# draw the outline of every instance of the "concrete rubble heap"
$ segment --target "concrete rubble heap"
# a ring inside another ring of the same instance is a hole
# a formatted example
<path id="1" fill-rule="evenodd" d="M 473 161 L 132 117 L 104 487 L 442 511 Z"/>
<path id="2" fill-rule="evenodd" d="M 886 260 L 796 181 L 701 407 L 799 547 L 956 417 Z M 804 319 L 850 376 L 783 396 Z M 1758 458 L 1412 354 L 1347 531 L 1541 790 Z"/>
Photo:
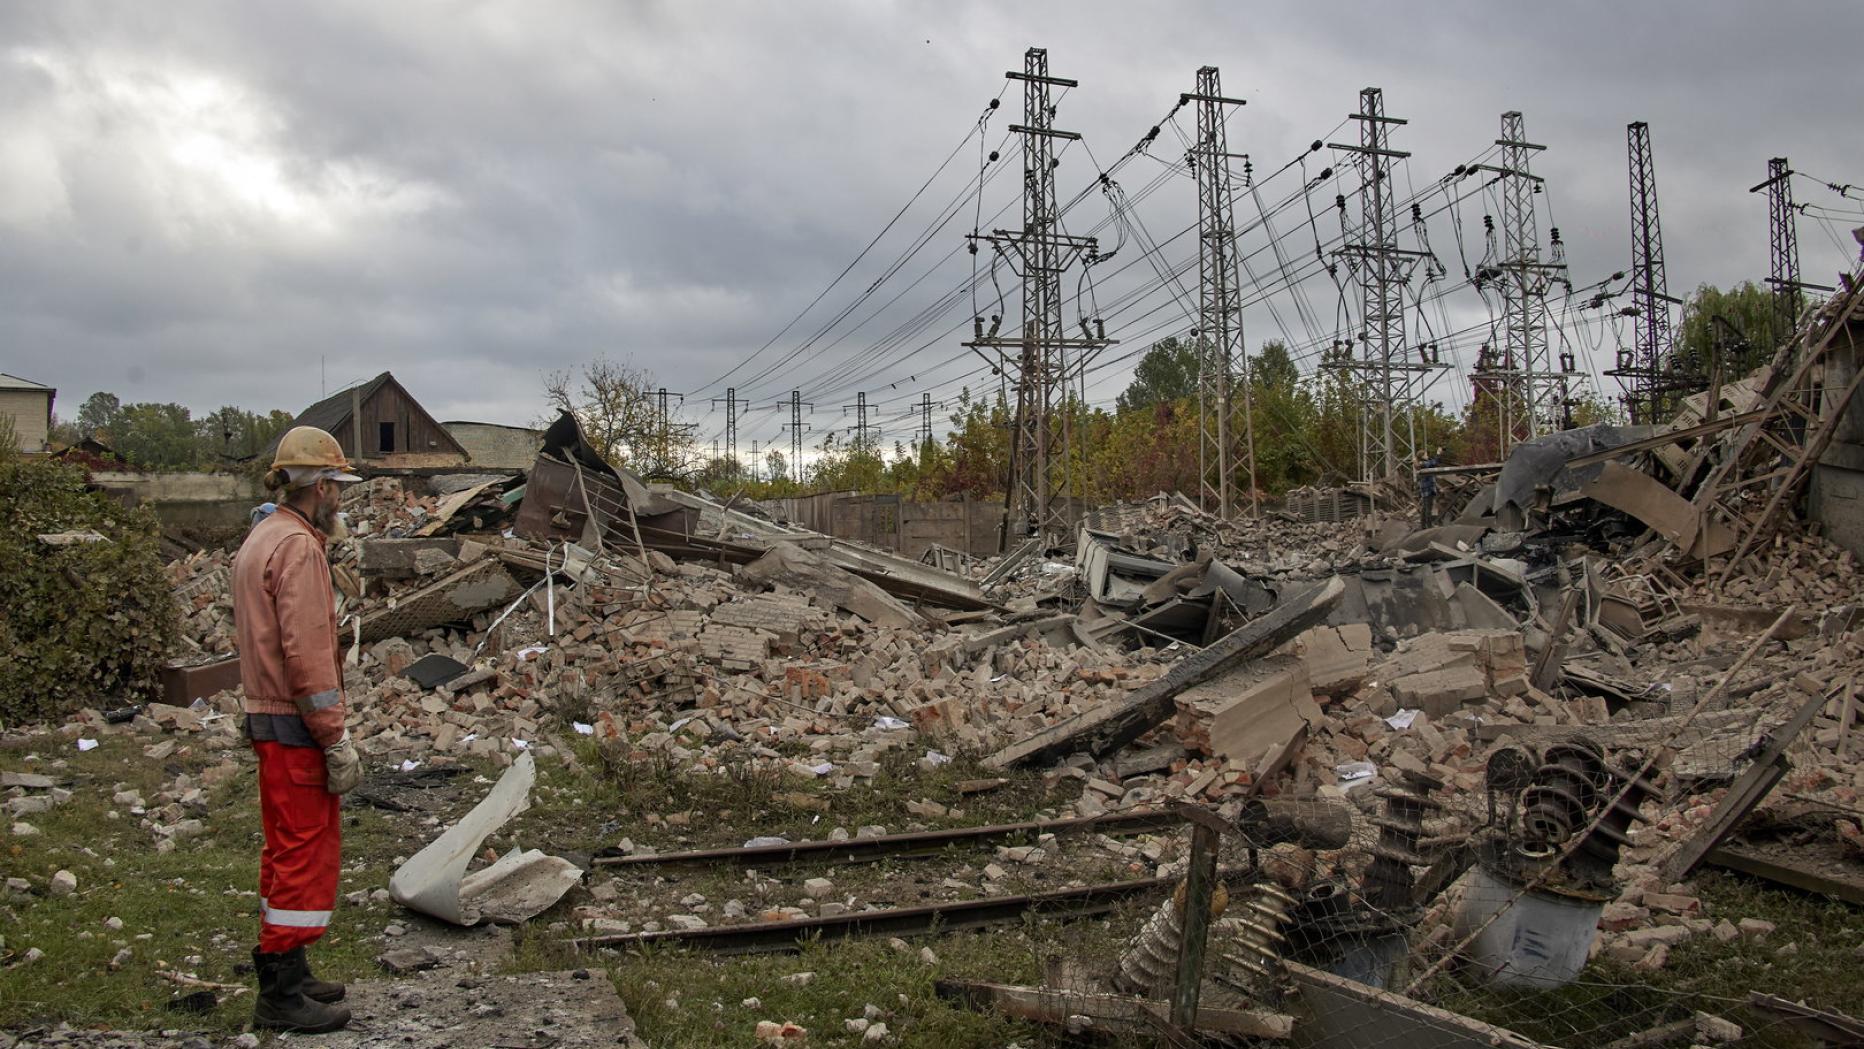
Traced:
<path id="1" fill-rule="evenodd" d="M 480 758 L 508 765 L 521 750 L 568 761 L 574 735 L 595 736 L 624 761 L 665 762 L 692 776 L 756 767 L 845 788 L 873 778 L 892 750 L 931 763 L 963 750 L 998 768 L 1035 765 L 1061 819 L 1200 802 L 1246 833 L 1265 801 L 1302 803 L 1349 829 L 1342 840 L 1266 843 L 1257 875 L 1282 898 L 1338 886 L 1350 910 L 1326 918 L 1367 944 L 1397 935 L 1420 965 L 1481 942 L 1499 912 L 1478 911 L 1491 881 L 1519 896 L 1551 891 L 1599 911 L 1576 949 L 1651 970 L 1683 939 L 1765 935 L 1738 915 L 1707 914 L 1687 877 L 1738 825 L 1755 840 L 1820 841 L 1832 879 L 1862 885 L 1855 699 L 1864 657 L 1858 563 L 1789 516 L 1775 519 L 1740 562 L 1715 561 L 1711 511 L 1682 526 L 1673 513 L 1695 482 L 1654 428 L 1569 431 L 1519 446 L 1448 523 L 1420 530 L 1392 513 L 1317 524 L 1274 513 L 1225 523 L 1172 494 L 1089 513 L 1069 544 L 1027 543 L 956 575 L 781 523 L 750 507 L 649 485 L 593 456 L 566 415 L 528 477 L 435 491 L 388 477 L 357 486 L 348 501 L 352 533 L 332 551 L 344 615 L 353 738 L 374 767 Z M 147 733 L 153 759 L 180 745 L 230 752 L 240 745 L 237 689 L 178 706 L 82 714 L 64 731 Z M 827 879 L 797 905 L 646 914 L 599 876 L 578 916 L 588 930 L 694 929 L 846 912 Z M 192 659 L 231 651 L 228 554 L 202 552 L 171 565 Z M 169 848 L 199 826 L 201 788 L 233 767 L 230 760 L 151 799 L 120 798 Z M 1130 843 L 1099 834 L 1089 842 L 1149 877 L 1183 874 L 1184 852 L 1169 833 Z M 1018 865 L 1052 863 L 1078 847 L 1049 837 L 1002 849 L 982 875 L 985 892 L 1002 887 Z M 23 783 L 8 790 L 15 820 L 58 798 Z M 1697 443 L 1707 462 L 1736 432 Z M 914 815 L 958 817 L 929 800 Z M 1321 922 L 1298 907 L 1276 920 Z"/>

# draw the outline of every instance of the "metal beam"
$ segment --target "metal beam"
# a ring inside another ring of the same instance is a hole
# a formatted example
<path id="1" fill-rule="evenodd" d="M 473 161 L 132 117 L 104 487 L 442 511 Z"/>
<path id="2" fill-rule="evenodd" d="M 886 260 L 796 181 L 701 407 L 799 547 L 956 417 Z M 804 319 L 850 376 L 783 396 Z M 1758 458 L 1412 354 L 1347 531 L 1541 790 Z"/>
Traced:
<path id="1" fill-rule="evenodd" d="M 1692 426 L 1668 431 L 1621 445 L 1573 457 L 1565 463 L 1567 470 L 1614 459 L 1620 456 L 1658 448 L 1680 441 L 1711 434 L 1764 419 L 1771 414 L 1766 408 L 1724 417 Z"/>
<path id="2" fill-rule="evenodd" d="M 645 947 L 651 945 L 675 945 L 728 954 L 781 952 L 798 949 L 806 942 L 870 936 L 916 936 L 1018 923 L 1031 913 L 1083 918 L 1106 913 L 1125 900 L 1172 889 L 1178 878 L 1154 878 L 1095 885 L 1077 889 L 852 913 L 839 916 L 681 930 L 593 936 L 568 941 L 577 949 Z"/>
<path id="3" fill-rule="evenodd" d="M 1146 810 L 1089 817 L 958 828 L 839 841 L 813 841 L 757 847 L 711 849 L 652 855 L 597 855 L 592 866 L 631 867 L 696 863 L 726 863 L 757 866 L 812 860 L 842 862 L 930 855 L 958 845 L 979 845 L 999 839 L 1080 832 L 1133 833 L 1171 828 L 1182 822 L 1182 818 L 1164 810 Z"/>

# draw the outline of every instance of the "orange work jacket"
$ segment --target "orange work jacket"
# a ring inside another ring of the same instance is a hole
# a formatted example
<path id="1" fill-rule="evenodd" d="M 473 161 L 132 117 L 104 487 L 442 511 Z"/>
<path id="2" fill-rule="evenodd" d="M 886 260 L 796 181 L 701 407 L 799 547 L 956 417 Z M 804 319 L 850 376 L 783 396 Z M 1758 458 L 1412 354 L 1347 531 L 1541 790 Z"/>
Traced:
<path id="1" fill-rule="evenodd" d="M 329 747 L 342 737 L 346 712 L 335 601 L 325 544 L 327 537 L 294 508 L 283 505 L 251 530 L 234 560 L 232 590 L 248 738 L 301 746 Z"/>

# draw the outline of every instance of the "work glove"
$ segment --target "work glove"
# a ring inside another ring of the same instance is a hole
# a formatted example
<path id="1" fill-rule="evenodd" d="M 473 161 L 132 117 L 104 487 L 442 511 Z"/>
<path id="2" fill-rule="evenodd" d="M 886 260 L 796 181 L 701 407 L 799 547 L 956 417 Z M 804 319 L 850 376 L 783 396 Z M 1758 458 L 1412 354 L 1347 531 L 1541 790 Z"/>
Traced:
<path id="1" fill-rule="evenodd" d="M 363 781 L 363 770 L 361 760 L 346 731 L 344 736 L 335 744 L 325 748 L 324 755 L 327 777 L 326 789 L 332 794 L 341 795 L 353 790 Z"/>

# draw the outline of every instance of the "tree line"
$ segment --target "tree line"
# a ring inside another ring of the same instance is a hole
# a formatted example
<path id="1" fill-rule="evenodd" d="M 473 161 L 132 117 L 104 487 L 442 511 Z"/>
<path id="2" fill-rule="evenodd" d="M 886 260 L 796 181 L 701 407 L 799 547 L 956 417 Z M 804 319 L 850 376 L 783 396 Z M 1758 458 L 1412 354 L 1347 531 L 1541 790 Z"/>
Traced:
<path id="1" fill-rule="evenodd" d="M 196 418 L 187 407 L 174 403 L 140 402 L 124 403 L 113 393 L 102 391 L 91 394 L 81 405 L 74 421 L 54 420 L 49 442 L 56 448 L 77 445 L 88 439 L 102 446 L 101 459 L 112 457 L 131 467 L 148 470 L 236 469 L 253 461 L 277 435 L 289 427 L 296 416 L 278 408 L 263 414 L 228 405 Z"/>
<path id="2" fill-rule="evenodd" d="M 797 465 L 780 449 L 766 450 L 755 465 L 708 453 L 646 370 L 600 356 L 576 370 L 550 373 L 542 391 L 551 414 L 570 410 L 602 454 L 650 479 L 762 499 L 829 491 L 901 494 L 918 500 L 1001 497 L 1009 465 L 1015 410 L 1002 390 L 962 390 L 950 407 L 946 436 L 928 442 L 886 442 L 830 431 Z M 1060 464 L 1064 494 L 1095 502 L 1140 498 L 1162 491 L 1196 492 L 1199 481 L 1198 345 L 1176 337 L 1158 340 L 1138 359 L 1131 381 L 1107 409 L 1066 396 L 1056 410 L 1052 455 Z M 1245 412 L 1253 430 L 1258 494 L 1273 499 L 1296 487 L 1345 483 L 1360 476 L 1360 435 L 1366 421 L 1367 393 L 1349 368 L 1322 368 L 1304 376 L 1281 341 L 1265 342 L 1233 380 L 1238 428 Z M 179 403 L 123 402 L 111 392 L 97 392 L 84 401 L 74 422 L 54 421 L 54 446 L 94 438 L 127 464 L 146 469 L 236 468 L 256 457 L 295 417 L 284 410 L 259 413 L 228 405 L 197 418 Z M 1676 366 L 1694 374 L 1718 362 L 1724 378 L 1736 377 L 1765 362 L 1776 340 L 1772 290 L 1748 281 L 1725 291 L 1704 284 L 1686 302 L 1677 329 Z M 1455 414 L 1439 403 L 1421 407 L 1412 421 L 1419 449 L 1457 464 L 1497 460 L 1506 418 L 1523 437 L 1524 423 L 1503 408 L 1513 392 L 1494 377 L 1471 376 L 1471 401 Z M 1576 425 L 1624 420 L 1617 402 L 1594 391 L 1567 404 L 1561 423 Z"/>
<path id="3" fill-rule="evenodd" d="M 830 433 L 812 448 L 804 464 L 791 464 L 783 450 L 768 450 L 753 464 L 705 452 L 670 408 L 663 411 L 650 375 L 600 358 L 577 374 L 557 372 L 546 386 L 552 406 L 575 412 L 598 449 L 646 476 L 760 500 L 828 491 L 898 494 L 929 501 L 964 494 L 979 498 L 1002 497 L 1009 466 L 1015 409 L 1003 390 L 960 392 L 941 440 L 880 443 L 861 433 Z M 1096 503 L 1145 497 L 1160 491 L 1196 492 L 1199 484 L 1198 345 L 1168 337 L 1150 345 L 1111 408 L 1089 406 L 1068 395 L 1057 409 L 1050 454 L 1061 462 L 1062 493 Z M 1245 414 L 1253 430 L 1258 493 L 1272 500 L 1299 486 L 1346 484 L 1362 475 L 1360 439 L 1369 409 L 1367 391 L 1351 369 L 1324 367 L 1304 376 L 1284 343 L 1270 340 L 1233 379 L 1237 427 Z M 1679 322 L 1674 364 L 1692 373 L 1713 359 L 1730 378 L 1763 364 L 1774 344 L 1772 291 L 1748 281 L 1727 291 L 1704 285 L 1687 301 Z M 1410 421 L 1421 457 L 1439 455 L 1446 464 L 1497 462 L 1503 445 L 1526 437 L 1522 390 L 1481 369 L 1470 377 L 1471 400 L 1455 413 L 1439 402 L 1420 407 Z M 1625 421 L 1618 399 L 1590 390 L 1553 408 L 1562 427 Z"/>

